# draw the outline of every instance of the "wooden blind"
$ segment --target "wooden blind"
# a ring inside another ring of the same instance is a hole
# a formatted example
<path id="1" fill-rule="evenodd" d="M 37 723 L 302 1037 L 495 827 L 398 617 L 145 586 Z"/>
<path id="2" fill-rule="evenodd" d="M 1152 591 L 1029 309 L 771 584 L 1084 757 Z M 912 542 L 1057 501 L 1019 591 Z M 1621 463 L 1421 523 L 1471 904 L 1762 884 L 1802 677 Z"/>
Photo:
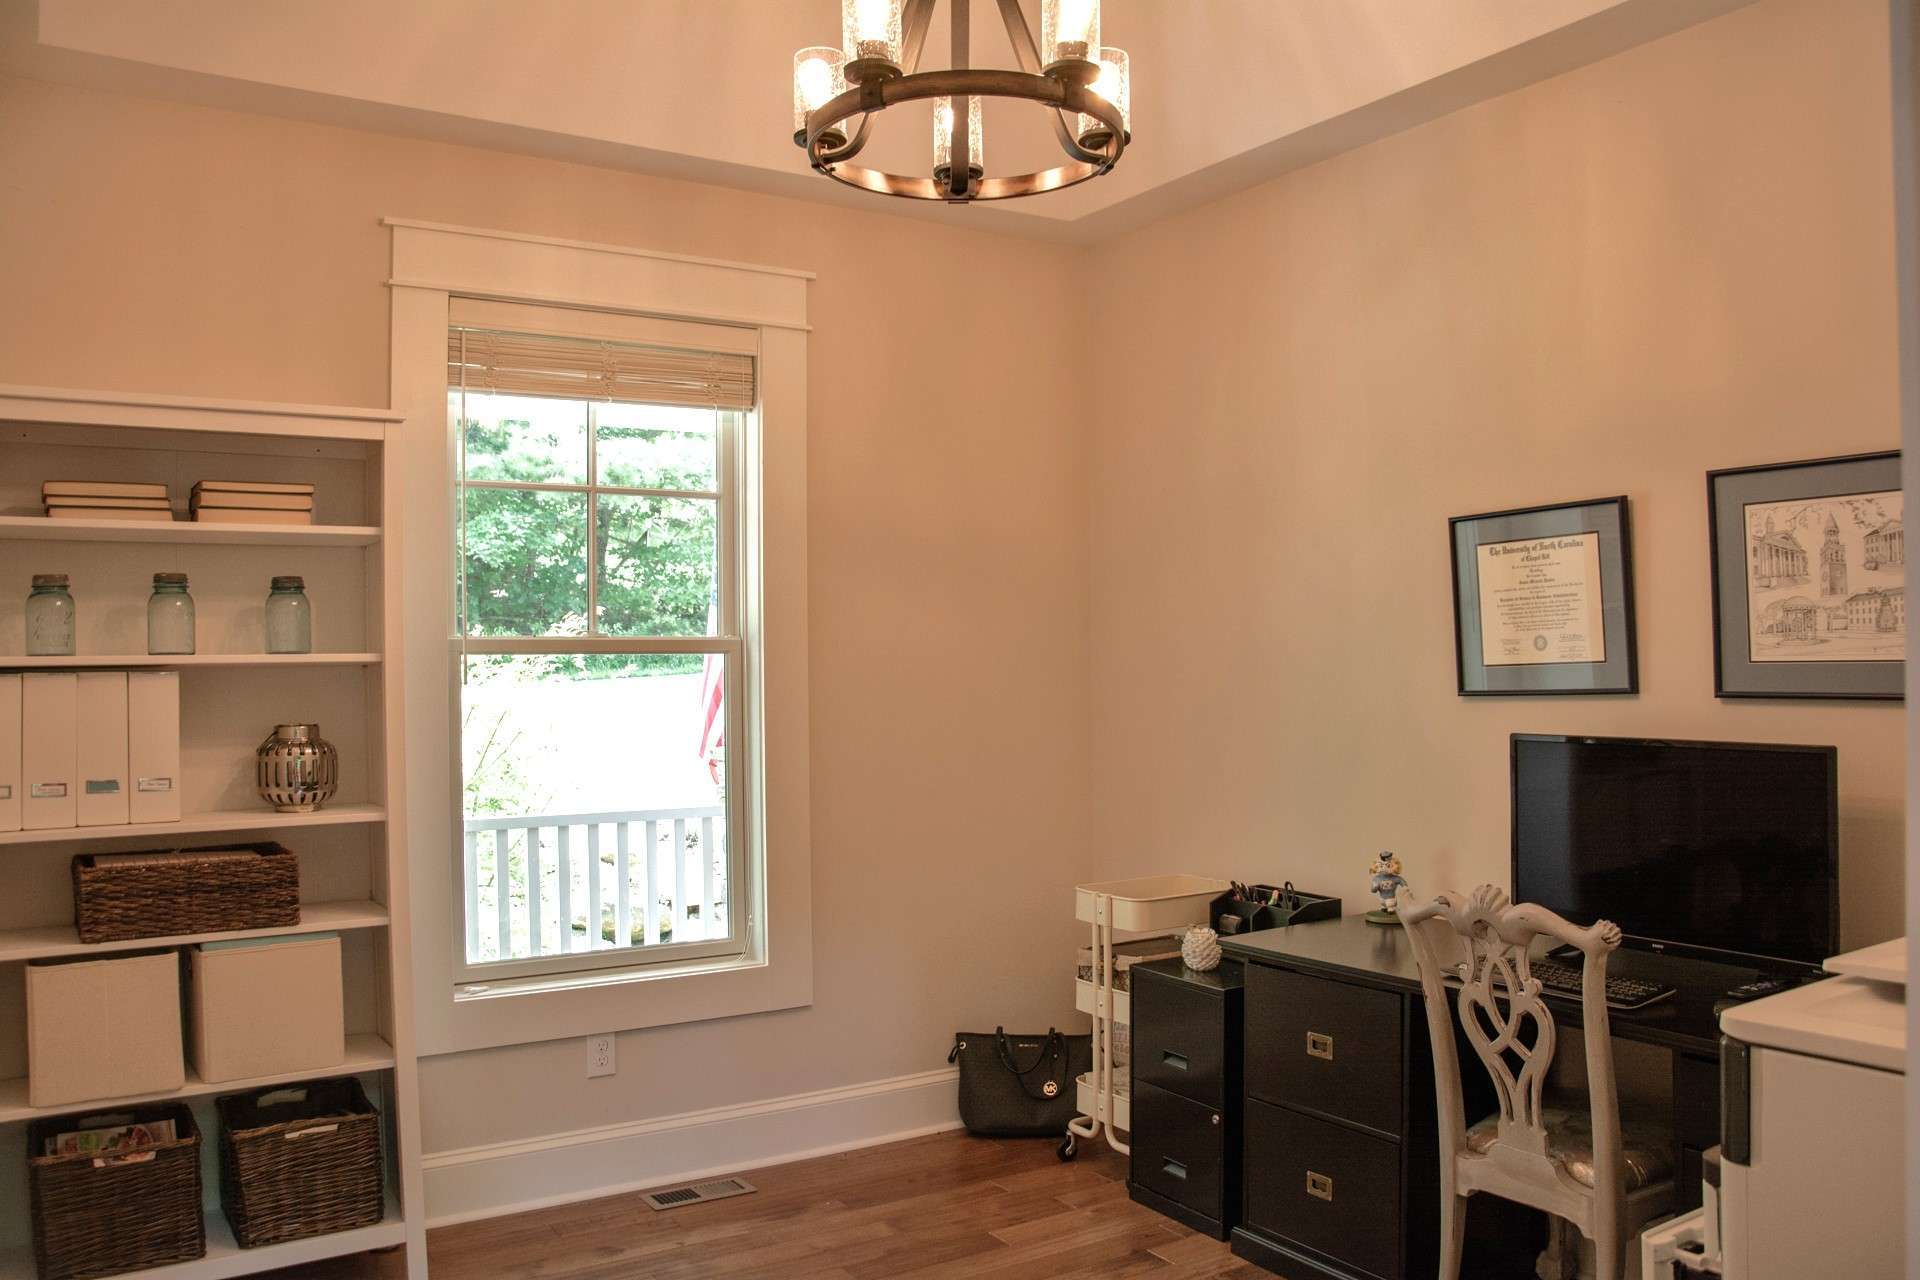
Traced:
<path id="1" fill-rule="evenodd" d="M 709 352 L 590 339 L 519 333 L 455 326 L 449 330 L 449 385 L 500 393 L 751 410 L 756 398 L 754 357 L 736 352 Z"/>

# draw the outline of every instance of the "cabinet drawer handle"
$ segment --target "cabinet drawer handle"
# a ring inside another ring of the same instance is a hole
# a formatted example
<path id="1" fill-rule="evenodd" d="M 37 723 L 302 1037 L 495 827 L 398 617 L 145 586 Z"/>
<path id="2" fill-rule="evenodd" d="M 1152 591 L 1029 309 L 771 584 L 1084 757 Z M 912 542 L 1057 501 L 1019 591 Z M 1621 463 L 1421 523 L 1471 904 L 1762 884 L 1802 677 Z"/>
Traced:
<path id="1" fill-rule="evenodd" d="M 1306 1051 L 1309 1056 L 1329 1061 L 1334 1059 L 1333 1039 L 1330 1035 L 1314 1032 L 1306 1032 Z"/>
<path id="2" fill-rule="evenodd" d="M 1163 1063 L 1176 1070 L 1185 1071 L 1189 1069 L 1189 1060 L 1186 1055 L 1181 1054 L 1171 1051 L 1163 1051 L 1162 1055 Z"/>
<path id="3" fill-rule="evenodd" d="M 1329 1176 L 1309 1171 L 1306 1174 L 1306 1190 L 1308 1195 L 1329 1202 L 1333 1201 L 1333 1180 Z"/>
<path id="4" fill-rule="evenodd" d="M 1184 1163 L 1168 1158 L 1163 1158 L 1163 1172 L 1173 1177 L 1184 1181 L 1188 1177 L 1187 1168 Z"/>

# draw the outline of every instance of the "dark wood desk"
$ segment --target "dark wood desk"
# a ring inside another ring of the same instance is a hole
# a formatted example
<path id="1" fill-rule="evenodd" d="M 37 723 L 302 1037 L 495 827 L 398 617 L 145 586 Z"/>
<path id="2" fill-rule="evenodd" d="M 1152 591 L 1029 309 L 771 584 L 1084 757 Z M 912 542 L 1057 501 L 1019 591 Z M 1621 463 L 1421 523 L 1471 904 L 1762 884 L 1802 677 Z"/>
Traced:
<path id="1" fill-rule="evenodd" d="M 1247 963 L 1245 1009 L 1245 1127 L 1242 1225 L 1234 1231 L 1234 1252 L 1268 1266 L 1342 1278 L 1431 1276 L 1437 1244 L 1437 1144 L 1431 1056 L 1417 965 L 1402 929 L 1371 925 L 1354 915 L 1335 920 L 1221 938 L 1222 951 Z M 1622 951 L 1610 969 L 1675 986 L 1679 994 L 1638 1011 L 1616 1011 L 1610 1020 L 1615 1038 L 1671 1049 L 1677 1210 L 1698 1203 L 1700 1154 L 1719 1140 L 1718 1008 L 1727 990 L 1756 976 L 1751 970 L 1651 953 Z M 1577 1027 L 1582 1020 L 1579 1001 L 1551 998 L 1557 1021 Z M 1470 1051 L 1462 1054 L 1464 1079 L 1477 1082 Z M 1329 1185 L 1322 1165 L 1341 1165 Z"/>

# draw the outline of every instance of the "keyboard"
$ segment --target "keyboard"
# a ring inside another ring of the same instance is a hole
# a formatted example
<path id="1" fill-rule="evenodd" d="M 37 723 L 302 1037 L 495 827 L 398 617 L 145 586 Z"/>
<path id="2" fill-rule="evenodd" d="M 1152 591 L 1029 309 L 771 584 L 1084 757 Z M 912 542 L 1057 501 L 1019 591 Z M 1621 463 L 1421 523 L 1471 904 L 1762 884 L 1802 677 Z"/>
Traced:
<path id="1" fill-rule="evenodd" d="M 1676 994 L 1676 988 L 1635 978 L 1609 975 L 1606 980 L 1606 1003 L 1609 1008 L 1627 1010 L 1642 1008 Z M 1540 982 L 1545 993 L 1576 999 L 1583 997 L 1583 971 L 1580 967 L 1546 959 L 1536 959 L 1530 963 L 1530 974 Z"/>

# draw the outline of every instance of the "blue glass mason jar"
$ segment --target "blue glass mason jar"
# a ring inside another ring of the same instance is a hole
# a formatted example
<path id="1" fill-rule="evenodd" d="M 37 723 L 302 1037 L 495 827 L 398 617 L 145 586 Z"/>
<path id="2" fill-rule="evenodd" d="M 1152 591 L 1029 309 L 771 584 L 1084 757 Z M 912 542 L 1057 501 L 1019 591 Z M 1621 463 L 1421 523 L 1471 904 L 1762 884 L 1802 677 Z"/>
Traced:
<path id="1" fill-rule="evenodd" d="M 69 576 L 65 574 L 36 574 L 31 577 L 31 591 L 25 606 L 25 653 L 30 656 L 70 656 L 75 654 L 76 606 L 69 590 Z"/>
<path id="2" fill-rule="evenodd" d="M 302 577 L 289 575 L 272 577 L 270 594 L 265 605 L 266 647 L 269 654 L 304 654 L 312 652 L 311 610 Z"/>
<path id="3" fill-rule="evenodd" d="M 195 606 L 188 589 L 188 577 L 182 573 L 156 573 L 153 577 L 153 590 L 147 609 L 148 653 L 155 655 L 190 655 L 195 653 Z"/>

